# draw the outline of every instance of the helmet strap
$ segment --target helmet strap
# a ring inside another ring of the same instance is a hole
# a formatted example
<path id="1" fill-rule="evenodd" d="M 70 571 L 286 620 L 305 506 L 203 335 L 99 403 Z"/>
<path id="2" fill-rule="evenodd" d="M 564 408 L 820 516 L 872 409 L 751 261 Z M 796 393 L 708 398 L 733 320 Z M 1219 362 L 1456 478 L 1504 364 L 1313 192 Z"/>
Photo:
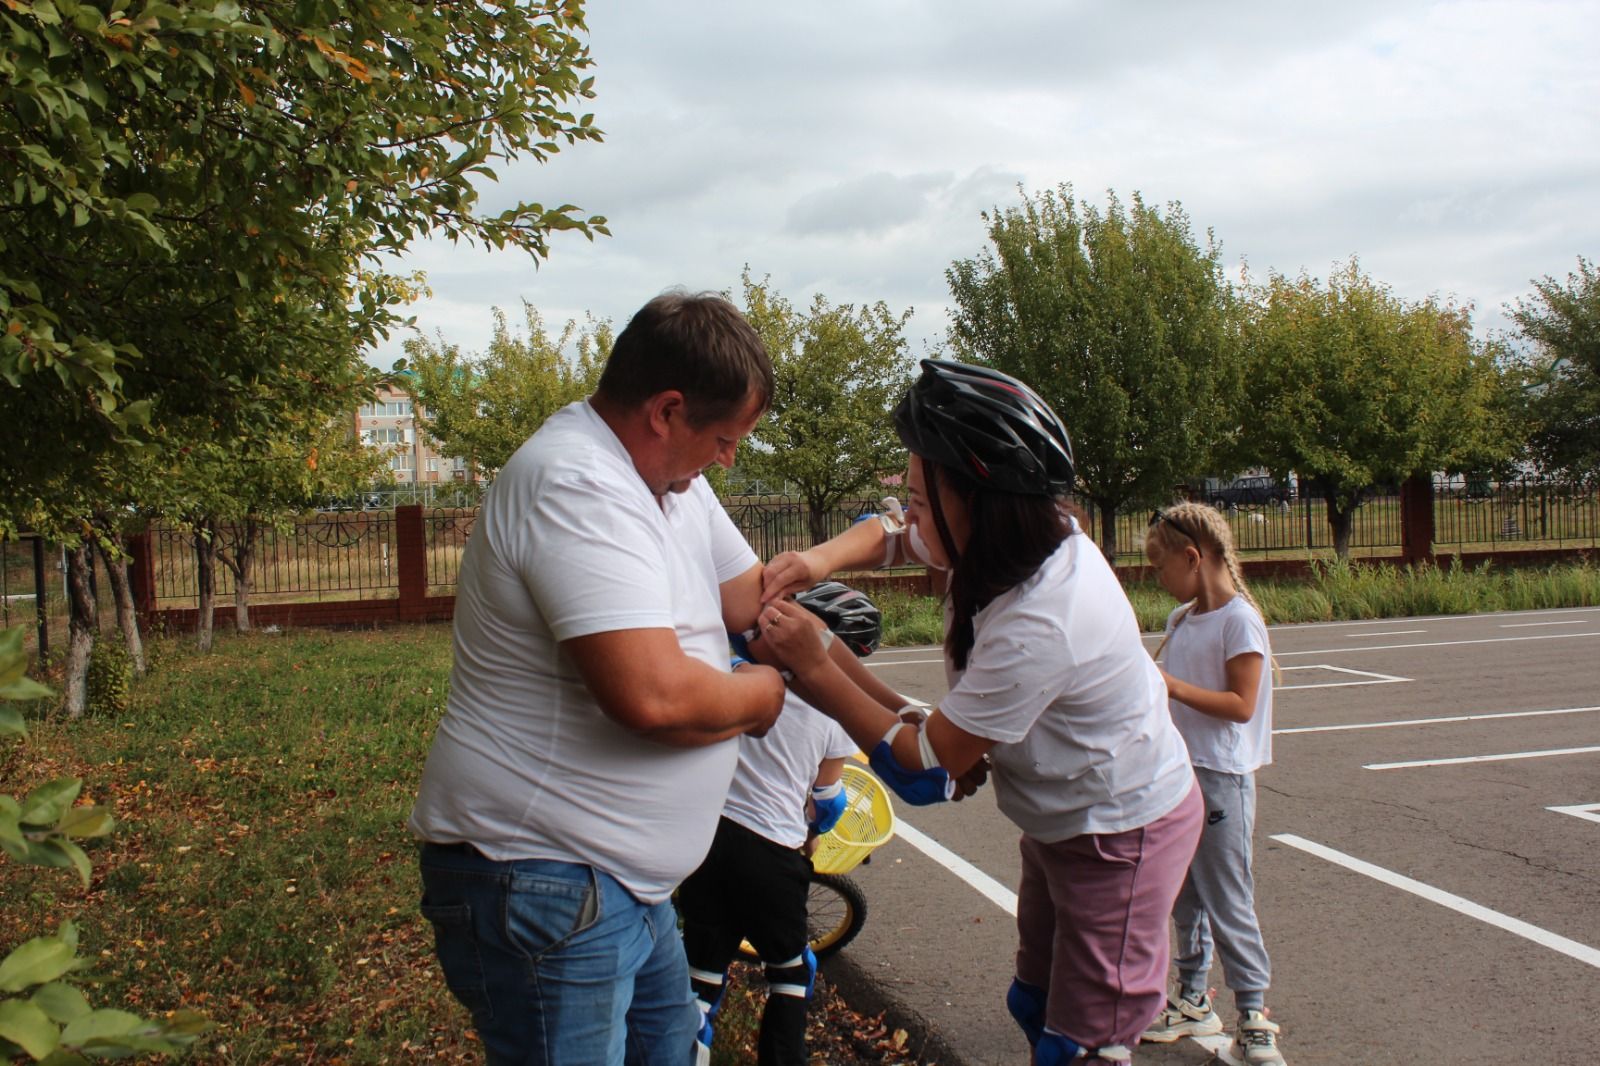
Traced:
<path id="1" fill-rule="evenodd" d="M 929 504 L 936 530 L 952 570 L 958 565 L 961 553 L 954 543 L 942 505 L 942 496 L 938 464 L 923 457 L 922 463 Z"/>

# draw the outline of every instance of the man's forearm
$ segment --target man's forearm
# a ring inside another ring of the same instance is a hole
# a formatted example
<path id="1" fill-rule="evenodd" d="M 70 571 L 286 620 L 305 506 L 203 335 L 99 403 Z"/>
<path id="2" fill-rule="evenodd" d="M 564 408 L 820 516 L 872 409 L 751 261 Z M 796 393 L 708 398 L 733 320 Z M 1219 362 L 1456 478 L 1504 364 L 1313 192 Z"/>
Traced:
<path id="1" fill-rule="evenodd" d="M 683 692 L 674 713 L 660 718 L 655 724 L 633 730 L 653 741 L 676 747 L 697 747 L 718 743 L 770 724 L 783 700 L 784 686 L 775 669 L 753 663 L 736 669 L 730 676 L 705 666 L 712 676 L 699 694 Z"/>

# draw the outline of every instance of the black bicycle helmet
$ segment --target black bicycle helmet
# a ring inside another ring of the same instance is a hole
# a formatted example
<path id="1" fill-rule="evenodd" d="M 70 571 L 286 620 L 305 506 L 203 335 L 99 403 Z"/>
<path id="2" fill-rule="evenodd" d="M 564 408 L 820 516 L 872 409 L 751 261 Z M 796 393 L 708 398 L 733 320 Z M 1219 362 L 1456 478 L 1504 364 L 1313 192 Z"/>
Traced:
<path id="1" fill-rule="evenodd" d="M 895 409 L 894 418 L 901 441 L 913 454 L 962 472 L 981 486 L 1023 495 L 1063 496 L 1074 484 L 1074 465 L 1069 434 L 1059 417 L 1029 386 L 1008 375 L 988 368 L 935 359 L 921 360 L 922 374 Z"/>
<path id="2" fill-rule="evenodd" d="M 796 595 L 796 602 L 818 616 L 839 639 L 858 657 L 865 657 L 877 648 L 881 640 L 882 626 L 881 613 L 874 603 L 863 593 L 835 581 L 824 581 Z"/>

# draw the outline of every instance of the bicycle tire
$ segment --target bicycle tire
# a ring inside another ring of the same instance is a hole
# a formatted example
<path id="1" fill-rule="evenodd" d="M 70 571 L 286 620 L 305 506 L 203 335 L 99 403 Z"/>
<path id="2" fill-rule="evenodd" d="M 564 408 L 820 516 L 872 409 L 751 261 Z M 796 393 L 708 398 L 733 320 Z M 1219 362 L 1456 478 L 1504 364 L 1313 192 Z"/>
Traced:
<path id="1" fill-rule="evenodd" d="M 813 952 L 819 961 L 829 958 L 847 945 L 858 935 L 865 923 L 867 908 L 865 895 L 856 883 L 847 875 L 814 873 L 808 896 L 808 937 Z"/>
<path id="2" fill-rule="evenodd" d="M 865 922 L 867 907 L 864 893 L 852 879 L 844 875 L 813 873 L 808 890 L 807 913 L 808 943 L 819 962 L 832 956 L 852 941 L 860 932 Z M 746 959 L 757 960 L 759 956 L 751 944 L 746 940 L 740 944 L 740 952 Z"/>

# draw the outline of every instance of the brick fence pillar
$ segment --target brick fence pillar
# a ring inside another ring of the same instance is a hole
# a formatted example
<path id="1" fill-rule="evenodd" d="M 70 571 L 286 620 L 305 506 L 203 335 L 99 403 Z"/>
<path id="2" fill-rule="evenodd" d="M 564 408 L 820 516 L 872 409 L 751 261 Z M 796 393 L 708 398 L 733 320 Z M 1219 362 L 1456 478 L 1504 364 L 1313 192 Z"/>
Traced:
<path id="1" fill-rule="evenodd" d="M 424 613 L 427 588 L 426 532 L 423 517 L 423 508 L 419 505 L 404 505 L 395 507 L 397 566 L 399 589 L 399 613 L 402 618 L 419 617 Z"/>
<path id="2" fill-rule="evenodd" d="M 1403 561 L 1409 565 L 1431 564 L 1434 560 L 1433 545 L 1435 534 L 1434 495 L 1433 481 L 1430 475 L 1414 475 L 1403 482 L 1400 488 L 1401 543 Z"/>
<path id="3" fill-rule="evenodd" d="M 135 611 L 141 620 L 150 618 L 156 608 L 157 601 L 154 552 L 150 534 L 146 531 L 127 536 L 125 543 L 129 556 L 129 575 Z"/>

